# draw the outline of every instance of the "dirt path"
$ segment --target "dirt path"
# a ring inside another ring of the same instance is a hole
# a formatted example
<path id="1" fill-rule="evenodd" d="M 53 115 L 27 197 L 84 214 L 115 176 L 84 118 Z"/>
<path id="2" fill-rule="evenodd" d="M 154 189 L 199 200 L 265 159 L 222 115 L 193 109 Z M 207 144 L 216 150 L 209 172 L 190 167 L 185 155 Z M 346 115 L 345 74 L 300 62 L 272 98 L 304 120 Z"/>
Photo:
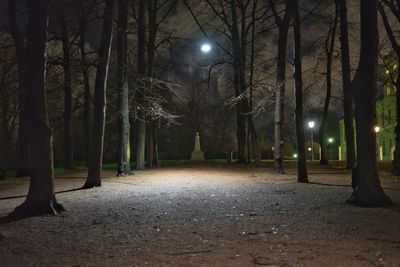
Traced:
<path id="1" fill-rule="evenodd" d="M 122 178 L 113 177 L 114 172 L 107 171 L 102 188 L 57 193 L 57 198 L 66 207 L 67 212 L 55 217 L 48 216 L 32 218 L 0 225 L 0 266 L 317 266 L 400 266 L 400 212 L 398 208 L 376 209 L 359 208 L 344 204 L 352 191 L 348 186 L 349 173 L 340 169 L 326 168 L 315 168 L 310 171 L 312 184 L 300 184 L 295 182 L 295 169 L 291 168 L 286 175 L 278 176 L 271 173 L 269 169 L 256 169 L 220 166 L 186 166 L 137 172 L 135 176 Z M 12 197 L 26 193 L 28 183 L 23 179 L 17 183 L 4 182 L 0 184 L 0 216 L 9 212 L 25 199 Z M 82 186 L 85 173 L 73 172 L 60 176 L 56 181 L 57 191 L 65 191 Z M 400 205 L 400 182 L 389 176 L 382 176 L 386 192 Z"/>

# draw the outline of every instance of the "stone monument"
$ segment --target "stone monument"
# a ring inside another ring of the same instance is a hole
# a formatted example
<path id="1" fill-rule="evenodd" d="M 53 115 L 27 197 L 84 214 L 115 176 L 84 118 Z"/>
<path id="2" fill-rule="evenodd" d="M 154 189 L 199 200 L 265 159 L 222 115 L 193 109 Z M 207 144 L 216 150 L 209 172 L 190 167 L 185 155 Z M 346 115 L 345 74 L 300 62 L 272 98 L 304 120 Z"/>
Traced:
<path id="1" fill-rule="evenodd" d="M 200 145 L 200 139 L 199 134 L 197 131 L 196 133 L 194 145 L 194 150 L 191 155 L 191 160 L 194 161 L 199 161 L 204 160 L 204 154 L 201 150 Z"/>

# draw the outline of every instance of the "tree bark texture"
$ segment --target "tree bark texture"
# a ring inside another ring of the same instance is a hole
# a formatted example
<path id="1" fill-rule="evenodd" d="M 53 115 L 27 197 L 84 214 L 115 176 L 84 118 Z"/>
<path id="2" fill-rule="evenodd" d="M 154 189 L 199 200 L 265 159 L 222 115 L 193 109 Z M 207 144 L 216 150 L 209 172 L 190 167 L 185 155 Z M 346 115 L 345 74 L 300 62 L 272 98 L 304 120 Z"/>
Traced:
<path id="1" fill-rule="evenodd" d="M 27 32 L 26 53 L 27 56 L 25 60 L 25 70 L 27 86 L 27 109 L 29 116 L 29 148 L 32 154 L 30 169 L 30 175 L 31 179 L 28 194 L 26 200 L 14 210 L 13 216 L 31 216 L 41 214 L 55 214 L 63 209 L 61 205 L 57 203 L 54 191 L 54 173 L 53 164 L 52 133 L 49 124 L 47 111 L 45 83 L 46 75 L 46 52 L 48 20 L 48 14 L 49 0 L 28 0 L 28 12 L 29 18 Z"/>
<path id="2" fill-rule="evenodd" d="M 130 148 L 129 144 L 130 136 L 129 111 L 129 98 L 128 85 L 126 73 L 127 57 L 127 20 L 128 0 L 118 0 L 118 34 L 117 38 L 118 60 L 117 76 L 118 78 L 118 92 L 119 108 L 118 129 L 119 151 L 118 160 L 118 166 L 117 175 L 123 176 L 132 174 L 130 168 Z"/>
<path id="3" fill-rule="evenodd" d="M 353 121 L 353 96 L 351 90 L 350 56 L 349 47 L 348 28 L 347 11 L 346 0 L 336 0 L 336 4 L 337 4 L 339 8 L 340 24 L 340 30 L 341 54 L 342 74 L 343 92 L 344 102 L 343 100 L 344 118 L 345 133 L 346 143 L 346 155 L 347 161 L 346 168 L 349 169 L 353 168 L 356 160 L 355 155 L 355 141 L 354 137 L 355 135 Z"/>
<path id="4" fill-rule="evenodd" d="M 145 77 L 146 73 L 145 51 L 146 41 L 145 30 L 146 32 L 145 15 L 146 0 L 139 0 L 138 23 L 138 59 L 138 72 L 139 78 L 137 82 L 138 87 L 139 87 L 136 91 L 136 97 L 140 106 L 144 104 L 144 97 L 145 89 L 143 83 L 141 79 Z M 139 107 L 138 114 L 135 124 L 135 127 L 137 127 L 136 148 L 136 168 L 140 170 L 145 168 L 145 151 L 146 133 L 145 116 L 145 112 L 143 107 Z"/>
<path id="5" fill-rule="evenodd" d="M 308 178 L 306 160 L 306 153 L 304 133 L 304 127 L 303 104 L 303 92 L 302 69 L 301 42 L 301 34 L 300 21 L 298 7 L 298 0 L 295 0 L 294 15 L 294 76 L 295 84 L 294 88 L 295 92 L 295 125 L 296 131 L 297 151 L 298 155 L 297 164 L 297 182 L 308 182 Z"/>
<path id="6" fill-rule="evenodd" d="M 113 17 L 114 17 L 115 0 L 106 0 L 105 10 L 103 22 L 103 26 L 99 56 L 99 61 L 97 69 L 95 85 L 94 108 L 93 124 L 90 163 L 88 174 L 85 184 L 82 188 L 90 188 L 98 186 L 101 186 L 102 163 L 103 153 L 106 106 L 106 93 L 108 69 L 111 49 Z"/>
<path id="7" fill-rule="evenodd" d="M 292 1 L 288 1 L 286 4 L 286 10 L 283 18 L 281 19 L 275 12 L 275 18 L 279 33 L 278 38 L 278 48 L 277 73 L 275 99 L 274 124 L 274 171 L 277 173 L 284 173 L 283 161 L 284 159 L 284 102 L 285 94 L 286 72 L 286 60 L 288 31 L 290 26 L 290 23 L 292 19 L 293 7 Z M 275 5 L 272 2 L 271 5 Z"/>
<path id="8" fill-rule="evenodd" d="M 377 87 L 378 49 L 379 37 L 377 23 L 377 4 L 375 0 L 365 0 L 361 2 L 360 10 L 361 20 L 361 48 L 359 64 L 352 85 L 355 102 L 355 111 L 357 154 L 357 164 L 353 171 L 353 184 L 354 192 L 348 202 L 356 205 L 365 206 L 384 206 L 392 203 L 390 199 L 384 192 L 381 186 L 378 173 L 377 162 L 376 134 L 374 130 L 376 113 L 375 106 L 375 98 Z"/>

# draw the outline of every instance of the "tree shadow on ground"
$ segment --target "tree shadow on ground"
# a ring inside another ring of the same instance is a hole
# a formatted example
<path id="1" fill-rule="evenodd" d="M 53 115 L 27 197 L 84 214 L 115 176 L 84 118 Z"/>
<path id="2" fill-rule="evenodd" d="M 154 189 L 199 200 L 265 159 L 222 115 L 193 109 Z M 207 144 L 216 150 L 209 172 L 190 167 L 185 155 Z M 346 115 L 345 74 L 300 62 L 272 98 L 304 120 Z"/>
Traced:
<path id="1" fill-rule="evenodd" d="M 71 192 L 76 191 L 85 190 L 84 188 L 80 187 L 78 188 L 70 189 L 66 190 L 56 191 L 55 194 L 58 194 Z M 3 200 L 5 200 L 14 199 L 27 197 L 27 195 L 19 195 L 15 196 L 1 197 L 0 196 L 0 201 Z"/>
<path id="2" fill-rule="evenodd" d="M 310 182 L 307 184 L 318 185 L 324 186 L 341 187 L 351 187 L 351 185 L 337 184 L 332 184 L 317 182 Z M 386 190 L 391 190 L 400 191 L 400 188 L 396 188 L 384 186 L 383 185 L 383 189 Z"/>

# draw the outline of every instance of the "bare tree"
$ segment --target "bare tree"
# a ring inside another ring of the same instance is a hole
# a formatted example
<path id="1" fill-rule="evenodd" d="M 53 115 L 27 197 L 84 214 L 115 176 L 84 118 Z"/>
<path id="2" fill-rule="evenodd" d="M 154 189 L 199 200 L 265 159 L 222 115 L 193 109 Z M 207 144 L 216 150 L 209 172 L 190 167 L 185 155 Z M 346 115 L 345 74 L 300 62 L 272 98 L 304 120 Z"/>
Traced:
<path id="1" fill-rule="evenodd" d="M 103 26 L 100 49 L 98 58 L 99 58 L 97 69 L 95 87 L 94 106 L 93 127 L 91 149 L 90 164 L 87 178 L 83 188 L 90 188 L 98 186 L 101 186 L 102 160 L 103 156 L 104 134 L 105 123 L 106 97 L 107 79 L 110 54 L 111 50 L 112 30 L 115 5 L 115 0 L 106 0 L 104 13 Z"/>
<path id="2" fill-rule="evenodd" d="M 118 0 L 118 32 L 117 39 L 118 61 L 117 73 L 118 79 L 118 101 L 119 105 L 118 132 L 119 146 L 118 167 L 117 174 L 123 176 L 132 174 L 130 169 L 129 146 L 130 135 L 129 114 L 129 97 L 127 75 L 126 76 L 127 68 L 127 20 L 128 0 Z"/>
<path id="3" fill-rule="evenodd" d="M 26 44 L 26 55 L 30 55 L 25 58 L 26 62 L 25 68 L 27 89 L 27 106 L 29 117 L 29 146 L 32 154 L 30 168 L 30 174 L 31 180 L 27 197 L 25 201 L 15 209 L 13 215 L 18 216 L 29 216 L 48 213 L 55 214 L 63 210 L 63 207 L 57 203 L 54 191 L 54 176 L 53 161 L 52 138 L 52 132 L 49 125 L 46 101 L 46 93 L 45 86 L 46 72 L 45 68 L 46 62 L 46 52 L 48 12 L 49 0 L 28 0 L 28 13 L 29 17 Z"/>
<path id="4" fill-rule="evenodd" d="M 334 19 L 331 24 L 329 29 L 327 38 L 325 42 L 325 52 L 327 57 L 326 64 L 326 93 L 323 110 L 319 132 L 319 141 L 321 149 L 320 164 L 324 165 L 328 164 L 326 149 L 326 126 L 328 115 L 330 102 L 332 93 L 331 94 L 332 88 L 332 69 L 333 57 L 335 45 L 336 35 L 336 31 L 338 19 L 338 8 L 335 4 L 335 14 Z"/>
<path id="5" fill-rule="evenodd" d="M 89 165 L 90 159 L 90 97 L 90 92 L 89 71 L 89 67 L 87 63 L 86 54 L 86 32 L 88 16 L 87 8 L 85 0 L 79 0 L 78 4 L 79 14 L 79 46 L 81 61 L 82 76 L 83 78 L 84 92 L 83 96 L 84 100 L 83 107 L 83 126 L 85 149 L 85 160 L 87 165 Z"/>
<path id="6" fill-rule="evenodd" d="M 296 131 L 297 151 L 298 155 L 297 166 L 297 182 L 308 182 L 308 178 L 306 160 L 306 152 L 304 134 L 304 127 L 303 104 L 303 89 L 302 70 L 301 47 L 301 33 L 299 11 L 298 4 L 298 0 L 294 0 L 294 14 L 293 18 L 294 22 L 294 73 L 295 87 L 294 85 L 295 93 L 295 125 Z"/>
<path id="7" fill-rule="evenodd" d="M 278 173 L 284 173 L 283 161 L 284 157 L 284 104 L 285 94 L 286 72 L 286 60 L 288 31 L 289 29 L 293 14 L 293 1 L 287 1 L 283 17 L 279 15 L 273 0 L 270 0 L 271 6 L 279 32 L 278 37 L 278 48 L 277 71 L 276 85 L 274 123 L 274 171 Z"/>
<path id="8" fill-rule="evenodd" d="M 342 74 L 343 92 L 344 102 L 343 100 L 345 134 L 346 142 L 346 155 L 347 161 L 346 168 L 350 169 L 354 167 L 355 159 L 355 142 L 354 135 L 355 137 L 353 122 L 353 98 L 351 90 L 351 84 L 350 61 L 349 43 L 348 32 L 348 26 L 347 11 L 346 0 L 336 0 L 336 5 L 338 6 L 340 18 L 340 31 L 341 53 Z"/>
<path id="9" fill-rule="evenodd" d="M 378 48 L 379 37 L 378 33 L 377 8 L 377 4 L 376 0 L 363 0 L 360 5 L 361 37 L 361 48 L 359 64 L 352 84 L 355 102 L 355 111 L 357 154 L 357 164 L 353 171 L 353 185 L 354 191 L 351 198 L 347 202 L 362 206 L 381 206 L 390 205 L 392 202 L 389 197 L 385 194 L 381 186 L 377 167 L 376 146 L 376 134 L 374 130 L 374 122 L 376 114 L 375 103 L 375 97 L 377 89 Z"/>
<path id="10" fill-rule="evenodd" d="M 136 169 L 145 169 L 145 154 L 146 132 L 145 117 L 144 104 L 143 106 L 145 95 L 145 87 L 141 84 L 143 83 L 141 79 L 145 77 L 146 73 L 145 51 L 146 41 L 146 37 L 145 10 L 147 1 L 143 0 L 139 0 L 138 15 L 138 25 L 137 40 L 138 44 L 137 59 L 137 66 L 139 78 L 137 81 L 136 95 L 138 100 L 138 104 L 137 118 L 135 123 L 137 136 L 136 137 Z"/>

